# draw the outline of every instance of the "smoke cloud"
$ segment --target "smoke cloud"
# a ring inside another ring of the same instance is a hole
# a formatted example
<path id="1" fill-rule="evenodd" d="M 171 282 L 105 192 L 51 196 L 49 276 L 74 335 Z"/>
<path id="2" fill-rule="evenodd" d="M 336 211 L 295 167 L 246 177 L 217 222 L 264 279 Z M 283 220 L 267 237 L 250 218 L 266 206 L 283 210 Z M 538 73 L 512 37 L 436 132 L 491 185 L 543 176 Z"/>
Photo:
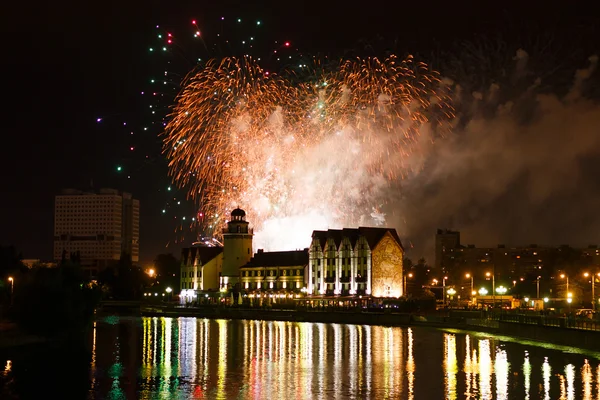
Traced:
<path id="1" fill-rule="evenodd" d="M 591 56 L 586 67 L 576 71 L 571 89 L 563 96 L 539 91 L 540 80 L 527 71 L 528 53 L 519 49 L 514 58 L 513 72 L 505 85 L 494 83 L 487 90 L 468 93 L 450 78 L 442 81 L 454 92 L 457 115 L 453 132 L 445 138 L 424 145 L 416 157 L 423 166 L 402 183 L 401 200 L 390 208 L 396 209 L 388 222 L 396 226 L 403 237 L 415 246 L 414 257 L 424 255 L 432 262 L 435 228 L 460 229 L 463 242 L 484 246 L 503 244 L 528 245 L 532 243 L 554 245 L 559 244 L 584 245 L 600 243 L 600 179 L 600 104 L 583 96 L 584 89 L 591 79 L 597 79 L 598 56 Z M 526 88 L 514 96 L 514 84 Z M 523 79 L 531 79 L 530 83 L 524 84 Z"/>

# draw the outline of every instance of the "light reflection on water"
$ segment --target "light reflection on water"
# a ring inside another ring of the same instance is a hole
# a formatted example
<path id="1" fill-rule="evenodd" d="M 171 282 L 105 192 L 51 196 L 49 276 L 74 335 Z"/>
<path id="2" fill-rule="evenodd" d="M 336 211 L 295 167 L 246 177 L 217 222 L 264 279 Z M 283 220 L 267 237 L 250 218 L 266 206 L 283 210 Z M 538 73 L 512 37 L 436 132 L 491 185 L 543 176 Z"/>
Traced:
<path id="1" fill-rule="evenodd" d="M 322 398 L 367 399 L 399 398 L 404 399 L 571 399 L 600 400 L 600 365 L 597 359 L 577 354 L 463 333 L 450 333 L 424 328 L 400 328 L 335 324 L 251 321 L 212 320 L 189 318 L 122 318 L 116 321 L 112 318 L 109 322 L 99 321 L 95 324 L 90 339 L 91 356 L 88 395 L 90 399 L 181 399 L 196 398 L 219 399 L 318 399 Z M 0 360 L 6 365 L 18 365 L 18 360 Z M 4 376 L 10 377 L 13 369 L 4 367 Z"/>
<path id="2" fill-rule="evenodd" d="M 528 398 L 600 399 L 600 366 L 597 360 L 578 355 L 467 335 L 419 328 L 403 328 L 313 323 L 213 320 L 189 318 L 143 318 L 138 329 L 138 320 L 126 319 L 115 325 L 99 323 L 93 334 L 90 398 L 136 398 L 149 399 L 172 398 L 300 398 L 444 398 L 448 399 L 467 398 L 495 399 Z M 122 366 L 122 352 L 134 352 L 126 357 L 130 366 Z M 126 333 L 128 341 L 123 341 L 122 333 Z M 443 367 L 438 370 L 429 366 L 436 365 Z"/>

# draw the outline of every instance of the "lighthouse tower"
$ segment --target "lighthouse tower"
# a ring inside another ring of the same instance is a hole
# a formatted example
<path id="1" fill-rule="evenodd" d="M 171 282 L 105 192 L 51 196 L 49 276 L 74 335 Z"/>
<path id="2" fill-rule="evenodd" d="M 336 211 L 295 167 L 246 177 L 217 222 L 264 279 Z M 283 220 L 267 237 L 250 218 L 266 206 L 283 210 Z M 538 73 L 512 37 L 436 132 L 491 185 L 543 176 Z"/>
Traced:
<path id="1" fill-rule="evenodd" d="M 253 234 L 246 219 L 246 214 L 244 210 L 237 208 L 231 212 L 231 218 L 223 232 L 223 259 L 221 279 L 221 289 L 225 289 L 234 288 L 239 281 L 239 277 L 240 273 L 239 268 L 249 262 L 252 256 L 252 244 Z"/>

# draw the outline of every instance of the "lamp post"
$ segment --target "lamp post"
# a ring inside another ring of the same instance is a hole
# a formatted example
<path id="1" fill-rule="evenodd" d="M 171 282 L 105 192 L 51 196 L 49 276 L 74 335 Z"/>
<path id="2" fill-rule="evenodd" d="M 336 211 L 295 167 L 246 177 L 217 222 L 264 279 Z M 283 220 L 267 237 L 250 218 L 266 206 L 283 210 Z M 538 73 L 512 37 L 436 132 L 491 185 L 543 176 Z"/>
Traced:
<path id="1" fill-rule="evenodd" d="M 414 274 L 410 273 L 406 275 L 405 275 L 404 279 L 404 283 L 403 294 L 405 297 L 407 294 L 407 279 L 413 277 L 413 275 Z"/>
<path id="2" fill-rule="evenodd" d="M 496 290 L 500 295 L 501 299 L 501 309 L 503 305 L 503 295 L 507 292 L 507 288 L 503 286 L 499 286 Z"/>
<path id="3" fill-rule="evenodd" d="M 456 290 L 452 287 L 451 286 L 448 290 L 448 295 L 450 296 L 454 296 L 456 294 Z"/>
<path id="4" fill-rule="evenodd" d="M 167 292 L 168 296 L 168 302 L 170 302 L 172 289 L 171 287 L 168 287 L 164 290 Z"/>
<path id="5" fill-rule="evenodd" d="M 8 277 L 8 281 L 9 281 L 11 285 L 10 296 L 10 304 L 12 307 L 13 303 L 13 297 L 14 281 L 13 277 Z"/>
<path id="6" fill-rule="evenodd" d="M 565 296 L 569 297 L 569 279 L 568 275 L 567 275 L 563 273 L 563 274 L 560 275 L 560 278 L 565 279 L 566 277 L 566 289 L 567 295 Z"/>
<path id="7" fill-rule="evenodd" d="M 536 280 L 537 286 L 537 297 L 535 298 L 539 299 L 540 297 L 540 280 L 541 276 L 538 276 Z"/>
<path id="8" fill-rule="evenodd" d="M 489 273 L 491 272 L 487 272 L 486 275 L 488 277 L 492 276 L 492 290 L 493 304 L 492 308 L 495 308 L 495 272 Z"/>
<path id="9" fill-rule="evenodd" d="M 596 307 L 595 294 L 595 275 L 593 274 L 589 274 L 588 272 L 585 272 L 584 275 L 586 278 L 590 276 L 591 275 L 591 279 L 592 299 L 592 308 L 595 312 Z M 600 273 L 597 273 L 598 276 L 600 276 Z"/>
<path id="10" fill-rule="evenodd" d="M 446 281 L 448 278 L 449 277 L 445 276 L 443 278 L 443 292 L 444 306 L 446 306 Z"/>
<path id="11" fill-rule="evenodd" d="M 466 278 L 470 278 L 471 288 L 471 293 L 475 292 L 474 291 L 474 286 L 473 275 L 472 275 L 469 273 L 465 274 Z"/>

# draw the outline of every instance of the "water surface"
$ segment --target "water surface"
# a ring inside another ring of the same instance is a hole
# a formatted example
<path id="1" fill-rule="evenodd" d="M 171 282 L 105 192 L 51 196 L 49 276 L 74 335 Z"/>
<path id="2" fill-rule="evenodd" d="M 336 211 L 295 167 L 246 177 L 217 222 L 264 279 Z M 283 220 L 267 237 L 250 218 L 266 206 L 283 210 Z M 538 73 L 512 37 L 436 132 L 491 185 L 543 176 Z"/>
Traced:
<path id="1" fill-rule="evenodd" d="M 498 399 L 600 399 L 600 363 L 597 354 L 549 346 L 539 347 L 530 342 L 462 332 L 444 332 L 436 329 L 260 321 L 213 320 L 190 318 L 131 318 L 109 317 L 97 322 L 90 338 L 91 360 L 83 366 L 85 374 L 80 372 L 72 385 L 82 389 L 74 395 L 95 399 L 182 399 L 195 398 L 218 399 Z M 6 387 L 1 393 L 19 396 L 19 379 L 35 380 L 35 376 L 21 378 L 15 371 L 19 360 L 4 360 L 5 370 L 2 379 Z M 48 371 L 52 364 L 44 368 L 29 368 L 44 381 L 57 371 Z"/>

